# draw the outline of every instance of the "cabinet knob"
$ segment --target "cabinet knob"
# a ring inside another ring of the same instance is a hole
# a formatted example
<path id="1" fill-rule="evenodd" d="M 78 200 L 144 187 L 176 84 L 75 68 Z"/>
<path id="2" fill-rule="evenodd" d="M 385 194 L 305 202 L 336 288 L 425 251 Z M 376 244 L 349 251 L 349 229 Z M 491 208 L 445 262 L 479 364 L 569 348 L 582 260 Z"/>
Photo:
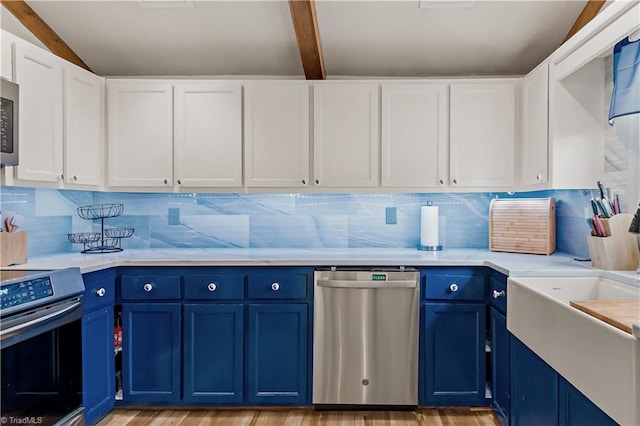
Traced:
<path id="1" fill-rule="evenodd" d="M 61 181 L 65 180 L 64 179 L 64 174 L 62 173 L 61 172 L 58 176 L 58 180 Z"/>
<path id="2" fill-rule="evenodd" d="M 536 180 L 539 181 L 543 180 L 542 179 L 542 175 L 541 174 L 537 174 L 536 176 Z"/>
<path id="3" fill-rule="evenodd" d="M 105 288 L 100 288 L 96 290 L 96 295 L 99 297 L 104 297 L 106 293 L 106 292 Z"/>
<path id="4" fill-rule="evenodd" d="M 498 291 L 494 289 L 492 293 L 493 298 L 495 299 L 506 296 L 505 295 L 505 291 L 504 290 Z"/>
<path id="5" fill-rule="evenodd" d="M 458 184 L 458 180 L 455 178 L 452 180 L 453 184 Z"/>
<path id="6" fill-rule="evenodd" d="M 272 291 L 277 291 L 281 288 L 280 287 L 279 283 L 275 282 L 271 284 L 271 287 Z"/>
<path id="7" fill-rule="evenodd" d="M 181 179 L 178 179 L 177 182 L 178 185 L 181 185 L 182 183 Z"/>
<path id="8" fill-rule="evenodd" d="M 445 181 L 444 179 L 439 179 L 439 181 L 438 181 L 440 185 L 442 185 L 446 182 Z"/>
<path id="9" fill-rule="evenodd" d="M 452 283 L 449 288 L 450 291 L 453 292 L 457 292 L 459 288 L 457 284 L 456 283 Z"/>
<path id="10" fill-rule="evenodd" d="M 168 184 L 169 180 L 168 182 L 168 179 L 164 179 L 163 181 L 165 185 Z"/>
<path id="11" fill-rule="evenodd" d="M 150 283 L 146 283 L 145 285 L 144 283 L 143 289 L 145 292 L 149 292 L 152 291 L 153 287 L 154 286 Z"/>
<path id="12" fill-rule="evenodd" d="M 320 184 L 320 180 L 319 179 L 315 179 L 315 183 L 318 184 Z"/>
<path id="13" fill-rule="evenodd" d="M 213 292 L 217 289 L 217 285 L 216 284 L 212 282 L 213 283 L 209 283 L 207 286 L 208 291 Z"/>
<path id="14" fill-rule="evenodd" d="M 78 179 L 76 175 L 73 175 L 72 178 L 75 183 Z"/>
<path id="15" fill-rule="evenodd" d="M 306 180 L 304 179 L 302 179 L 301 182 L 302 185 L 306 185 Z"/>

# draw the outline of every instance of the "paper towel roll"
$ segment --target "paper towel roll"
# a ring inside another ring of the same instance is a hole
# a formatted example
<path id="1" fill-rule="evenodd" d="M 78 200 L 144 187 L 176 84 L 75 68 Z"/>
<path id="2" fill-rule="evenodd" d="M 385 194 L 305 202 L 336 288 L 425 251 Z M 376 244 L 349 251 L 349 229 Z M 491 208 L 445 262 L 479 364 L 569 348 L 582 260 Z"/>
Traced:
<path id="1" fill-rule="evenodd" d="M 421 206 L 421 217 L 420 240 L 420 245 L 427 247 L 432 246 L 434 247 L 439 245 L 438 234 L 438 206 Z"/>

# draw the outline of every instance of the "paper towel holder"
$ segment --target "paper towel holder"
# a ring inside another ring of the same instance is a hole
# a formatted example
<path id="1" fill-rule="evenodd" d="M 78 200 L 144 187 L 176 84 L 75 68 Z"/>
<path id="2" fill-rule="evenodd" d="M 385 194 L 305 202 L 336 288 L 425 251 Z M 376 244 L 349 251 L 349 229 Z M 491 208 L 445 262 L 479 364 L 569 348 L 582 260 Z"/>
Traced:
<path id="1" fill-rule="evenodd" d="M 443 250 L 442 245 L 431 246 L 428 246 L 418 245 L 417 248 L 418 250 L 429 251 L 439 251 Z"/>

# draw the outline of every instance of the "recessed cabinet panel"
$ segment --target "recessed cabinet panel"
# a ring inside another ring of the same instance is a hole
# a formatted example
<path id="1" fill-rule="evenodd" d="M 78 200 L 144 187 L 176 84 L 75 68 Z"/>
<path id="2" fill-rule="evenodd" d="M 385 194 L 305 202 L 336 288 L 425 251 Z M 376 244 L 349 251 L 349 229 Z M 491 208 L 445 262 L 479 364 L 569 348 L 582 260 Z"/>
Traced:
<path id="1" fill-rule="evenodd" d="M 309 131 L 309 88 L 308 84 L 286 83 L 250 83 L 245 86 L 245 103 L 244 107 L 245 131 L 245 164 L 247 187 L 309 187 Z"/>
<path id="2" fill-rule="evenodd" d="M 316 84 L 314 88 L 314 184 L 323 187 L 374 187 L 378 185 L 379 138 L 378 123 L 378 84 L 339 84 Z"/>
<path id="3" fill-rule="evenodd" d="M 448 84 L 402 84 L 382 84 L 382 187 L 434 187 L 443 186 L 448 180 L 448 125 L 449 121 L 448 100 Z"/>
<path id="4" fill-rule="evenodd" d="M 173 166 L 173 97 L 171 83 L 162 81 L 108 80 L 107 85 L 108 127 L 108 186 L 141 187 L 168 187 L 172 186 Z"/>
<path id="5" fill-rule="evenodd" d="M 175 105 L 175 139 L 174 143 L 175 167 L 175 184 L 184 187 L 242 187 L 242 142 L 241 109 L 241 83 L 223 83 L 215 82 L 181 82 L 176 84 Z"/>
<path id="6" fill-rule="evenodd" d="M 2 30 L 1 34 L 0 67 L 0 76 L 6 80 L 13 81 L 13 50 L 14 42 L 11 35 L 3 30 Z"/>
<path id="7" fill-rule="evenodd" d="M 515 110 L 515 83 L 511 81 L 502 82 L 468 82 L 451 84 L 450 122 L 450 177 L 452 186 L 477 187 L 510 187 L 514 181 Z"/>
<path id="8" fill-rule="evenodd" d="M 548 174 L 548 113 L 549 109 L 548 102 L 548 65 L 544 64 L 523 78 L 522 87 L 523 118 L 522 123 L 522 143 L 520 167 L 520 182 L 522 186 L 532 186 L 546 183 Z"/>
<path id="9" fill-rule="evenodd" d="M 61 182 L 63 178 L 63 156 L 62 67 L 59 59 L 54 55 L 27 43 L 17 43 L 15 47 L 16 67 L 16 82 L 20 85 L 19 122 L 20 147 L 19 152 L 19 164 L 16 168 L 16 179 L 25 180 L 47 182 Z"/>
<path id="10" fill-rule="evenodd" d="M 65 173 L 64 180 L 66 184 L 92 185 L 96 187 L 101 186 L 104 166 L 104 142 L 103 135 L 104 111 L 103 107 L 104 79 L 77 67 L 64 65 L 64 86 L 65 100 L 64 104 L 65 142 L 64 156 L 65 160 Z"/>

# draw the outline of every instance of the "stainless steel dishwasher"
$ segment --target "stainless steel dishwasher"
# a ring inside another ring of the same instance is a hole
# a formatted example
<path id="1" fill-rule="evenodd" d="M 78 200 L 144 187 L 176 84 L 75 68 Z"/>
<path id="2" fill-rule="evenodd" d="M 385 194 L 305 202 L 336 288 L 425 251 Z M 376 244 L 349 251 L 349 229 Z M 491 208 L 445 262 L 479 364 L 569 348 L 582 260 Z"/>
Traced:
<path id="1" fill-rule="evenodd" d="M 313 393 L 312 402 L 317 405 L 367 405 L 416 406 L 418 390 L 418 323 L 419 301 L 419 271 L 411 269 L 363 270 L 317 270 L 314 275 L 314 290 Z"/>

